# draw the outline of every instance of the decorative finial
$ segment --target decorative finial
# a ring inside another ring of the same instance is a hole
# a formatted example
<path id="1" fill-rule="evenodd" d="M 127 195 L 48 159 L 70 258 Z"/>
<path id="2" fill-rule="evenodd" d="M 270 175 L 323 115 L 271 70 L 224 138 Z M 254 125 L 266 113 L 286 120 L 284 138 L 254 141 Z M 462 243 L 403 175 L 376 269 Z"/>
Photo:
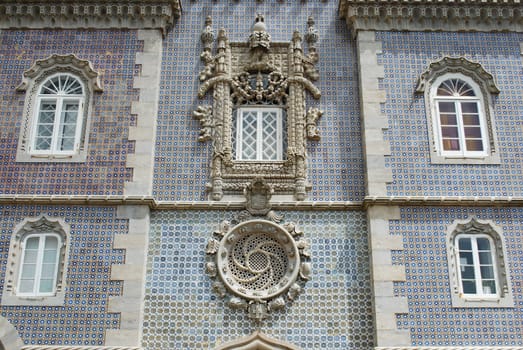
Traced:
<path id="1" fill-rule="evenodd" d="M 255 20 L 255 23 L 252 28 L 252 32 L 249 37 L 250 47 L 253 48 L 262 48 L 268 50 L 270 46 L 270 39 L 271 39 L 270 35 L 266 30 L 266 26 L 264 22 L 264 16 L 258 13 Z"/>
<path id="2" fill-rule="evenodd" d="M 204 50 L 206 50 L 210 51 L 214 40 L 214 32 L 211 26 L 212 26 L 212 18 L 208 15 L 205 20 L 205 25 L 203 30 L 201 34 L 201 40 L 203 44 L 204 48 Z"/>
<path id="3" fill-rule="evenodd" d="M 309 48 L 315 48 L 315 44 L 316 44 L 319 38 L 318 30 L 314 27 L 315 22 L 312 16 L 309 16 L 308 19 L 307 23 L 308 27 L 307 32 L 305 35 L 305 39 L 307 42 L 309 46 Z"/>

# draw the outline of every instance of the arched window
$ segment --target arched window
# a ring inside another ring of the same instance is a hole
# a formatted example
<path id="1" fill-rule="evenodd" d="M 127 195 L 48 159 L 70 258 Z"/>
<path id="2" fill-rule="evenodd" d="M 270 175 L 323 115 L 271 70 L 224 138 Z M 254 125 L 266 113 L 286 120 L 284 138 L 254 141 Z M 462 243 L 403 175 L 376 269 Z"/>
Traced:
<path id="1" fill-rule="evenodd" d="M 477 157 L 486 156 L 489 147 L 488 138 L 488 134 L 485 129 L 485 117 L 483 109 L 481 105 L 481 94 L 475 83 L 466 77 L 460 74 L 454 74 L 449 76 L 445 75 L 435 82 L 434 93 L 433 97 L 435 110 L 438 138 L 438 146 L 441 154 L 445 156 L 464 157 Z"/>
<path id="2" fill-rule="evenodd" d="M 85 99 L 84 88 L 79 79 L 70 74 L 59 73 L 52 76 L 43 82 L 40 88 L 36 103 L 37 107 L 35 113 L 35 126 L 29 153 L 40 154 L 74 154 L 78 150 L 83 121 L 83 104 Z"/>
<path id="3" fill-rule="evenodd" d="M 39 233 L 37 234 L 31 234 L 26 236 L 21 243 L 22 253 L 20 266 L 20 270 L 18 278 L 17 295 L 24 296 L 51 296 L 55 294 L 56 290 L 56 284 L 59 267 L 60 253 L 60 248 L 62 245 L 61 237 L 57 234 L 51 233 Z"/>
<path id="4" fill-rule="evenodd" d="M 465 221 L 457 220 L 448 228 L 448 258 L 451 286 L 451 298 L 453 307 L 510 307 L 514 305 L 510 283 L 509 268 L 507 267 L 506 250 L 501 230 L 491 222 L 479 220 L 473 217 Z"/>
<path id="5" fill-rule="evenodd" d="M 497 151 L 497 142 L 494 119 L 492 112 L 493 95 L 500 93 L 492 76 L 479 63 L 470 61 L 463 57 L 445 57 L 440 60 L 430 64 L 428 69 L 420 75 L 416 92 L 425 94 L 425 100 L 431 160 L 434 163 L 457 164 L 497 164 L 501 160 Z"/>
<path id="6" fill-rule="evenodd" d="M 26 96 L 17 152 L 17 161 L 24 162 L 84 162 L 87 156 L 87 144 L 90 126 L 90 118 L 94 92 L 102 92 L 98 72 L 94 71 L 89 61 L 79 59 L 74 55 L 53 55 L 45 59 L 36 61 L 31 68 L 24 72 L 22 83 L 17 87 L 17 91 L 24 91 Z"/>
<path id="7" fill-rule="evenodd" d="M 2 298 L 2 305 L 51 305 L 55 306 L 63 305 L 65 294 L 67 263 L 69 248 L 69 226 L 60 219 L 42 217 L 33 219 L 26 219 L 14 228 L 11 238 Z"/>
<path id="8" fill-rule="evenodd" d="M 459 266 L 457 270 L 460 282 L 460 292 L 468 296 L 475 297 L 496 298 L 499 294 L 499 284 L 495 251 L 495 244 L 490 236 L 483 234 L 460 234 L 455 237 L 455 245 L 457 261 Z"/>

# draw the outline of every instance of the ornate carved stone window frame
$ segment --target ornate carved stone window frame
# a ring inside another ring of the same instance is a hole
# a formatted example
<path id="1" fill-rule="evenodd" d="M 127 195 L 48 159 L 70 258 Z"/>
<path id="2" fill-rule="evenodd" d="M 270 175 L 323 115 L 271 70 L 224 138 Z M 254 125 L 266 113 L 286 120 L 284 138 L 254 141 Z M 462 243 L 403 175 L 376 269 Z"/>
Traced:
<path id="1" fill-rule="evenodd" d="M 89 134 L 93 95 L 94 93 L 103 91 L 99 80 L 99 73 L 93 69 L 91 63 L 88 61 L 80 59 L 73 54 L 67 55 L 53 55 L 45 59 L 36 61 L 31 68 L 24 72 L 22 82 L 16 89 L 26 93 L 23 116 L 20 131 L 16 161 L 21 162 L 82 162 L 86 160 L 87 152 L 87 142 Z M 82 126 L 80 132 L 80 142 L 77 152 L 71 155 L 50 154 L 31 154 L 29 146 L 33 139 L 34 125 L 37 120 L 38 107 L 36 102 L 40 87 L 43 82 L 53 75 L 60 73 L 65 73 L 70 74 L 80 80 L 84 87 L 84 98 L 83 109 L 79 114 L 82 118 Z"/>
<path id="2" fill-rule="evenodd" d="M 509 269 L 507 265 L 506 253 L 506 248 L 501 229 L 492 222 L 472 217 L 466 220 L 456 220 L 447 228 L 447 251 L 451 288 L 451 298 L 453 307 L 513 307 L 514 305 L 510 280 Z M 456 253 L 456 237 L 461 234 L 474 234 L 486 235 L 490 237 L 494 244 L 493 250 L 496 257 L 495 266 L 497 270 L 498 285 L 500 286 L 499 297 L 482 299 L 468 296 L 461 293 L 459 274 L 457 270 L 459 266 Z"/>
<path id="3" fill-rule="evenodd" d="M 26 219 L 14 228 L 11 238 L 5 278 L 1 303 L 4 305 L 22 305 L 45 306 L 60 306 L 64 304 L 66 284 L 67 270 L 70 242 L 70 227 L 62 219 L 42 217 L 31 219 Z M 21 244 L 28 235 L 37 235 L 41 233 L 52 233 L 60 236 L 62 246 L 60 247 L 59 266 L 56 282 L 56 293 L 52 296 L 22 296 L 18 295 L 16 289 L 18 281 L 21 264 L 22 254 L 22 248 Z"/>
<path id="4" fill-rule="evenodd" d="M 216 350 L 260 350 L 258 349 L 267 350 L 299 350 L 299 348 L 289 343 L 268 337 L 268 336 L 258 331 L 257 331 L 249 336 L 227 343 L 216 348 Z"/>
<path id="5" fill-rule="evenodd" d="M 270 36 L 266 31 L 262 16 L 258 16 L 248 42 L 229 42 L 225 30 L 221 29 L 218 34 L 216 54 L 212 54 L 214 35 L 209 16 L 201 36 L 203 47 L 201 58 L 205 65 L 200 75 L 201 85 L 198 95 L 202 99 L 209 90 L 213 90 L 213 100 L 212 105 L 199 106 L 193 115 L 200 121 L 201 127 L 199 141 L 213 140 L 213 148 L 210 175 L 211 179 L 207 186 L 212 200 L 221 200 L 226 195 L 238 195 L 257 176 L 265 179 L 277 195 L 293 195 L 296 200 L 304 200 L 309 186 L 306 177 L 306 139 L 319 140 L 316 124 L 322 113 L 318 108 L 310 108 L 307 113 L 305 97 L 308 90 L 315 99 L 320 98 L 321 93 L 312 82 L 318 78 L 318 72 L 315 66 L 318 61 L 318 55 L 315 44 L 319 38 L 311 17 L 308 22 L 308 30 L 305 36 L 309 49 L 308 54 L 304 54 L 302 47 L 302 37 L 299 32 L 295 31 L 290 43 L 270 42 Z M 278 161 L 242 161 L 234 159 L 232 140 L 232 117 L 234 108 L 264 106 L 277 106 L 285 110 L 287 131 L 287 146 L 283 159 Z"/>
<path id="6" fill-rule="evenodd" d="M 493 115 L 492 96 L 500 93 L 492 75 L 485 70 L 480 63 L 474 62 L 462 57 L 443 57 L 443 58 L 430 64 L 426 71 L 421 74 L 416 89 L 416 93 L 424 93 L 426 110 L 427 115 L 431 158 L 432 163 L 441 164 L 499 164 L 500 158 L 498 151 L 496 131 Z M 482 157 L 454 157 L 442 155 L 441 149 L 438 146 L 437 113 L 434 99 L 435 91 L 442 79 L 449 78 L 456 78 L 464 77 L 475 84 L 479 90 L 481 96 L 478 96 L 483 114 L 488 147 L 487 155 Z"/>

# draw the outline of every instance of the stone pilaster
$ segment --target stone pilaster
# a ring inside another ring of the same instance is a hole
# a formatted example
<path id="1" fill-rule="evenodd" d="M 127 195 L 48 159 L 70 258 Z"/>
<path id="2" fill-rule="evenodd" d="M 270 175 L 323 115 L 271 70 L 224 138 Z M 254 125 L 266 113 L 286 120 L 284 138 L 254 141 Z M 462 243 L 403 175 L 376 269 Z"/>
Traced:
<path id="1" fill-rule="evenodd" d="M 363 31 L 358 33 L 357 39 L 360 88 L 360 93 L 362 124 L 363 147 L 366 167 L 367 193 L 368 196 L 385 196 L 387 193 L 386 184 L 392 181 L 392 174 L 390 170 L 385 167 L 385 156 L 390 155 L 390 146 L 383 138 L 383 131 L 388 128 L 388 124 L 387 117 L 381 113 L 381 104 L 385 103 L 386 99 L 385 91 L 379 87 L 379 79 L 384 78 L 384 67 L 378 64 L 377 55 L 381 53 L 381 43 L 375 40 L 375 33 L 371 31 Z"/>
<path id="2" fill-rule="evenodd" d="M 402 236 L 396 236 L 390 235 L 389 226 L 389 221 L 400 218 L 399 207 L 391 206 L 373 206 L 368 209 L 369 246 L 371 267 L 371 280 L 374 298 L 373 300 L 375 329 L 375 343 L 377 347 L 392 346 L 407 346 L 411 344 L 410 331 L 397 329 L 396 314 L 408 313 L 408 305 L 407 298 L 394 296 L 394 282 L 405 281 L 405 268 L 401 265 L 392 265 L 391 251 L 403 250 Z"/>
<path id="3" fill-rule="evenodd" d="M 133 177 L 132 181 L 125 184 L 125 195 L 132 196 L 150 196 L 152 193 L 152 183 L 154 168 L 155 145 L 159 96 L 160 87 L 162 52 L 162 37 L 160 32 L 156 30 L 138 30 L 138 39 L 144 41 L 144 51 L 136 53 L 136 64 L 141 65 L 141 71 L 139 75 L 135 77 L 133 87 L 139 90 L 139 97 L 138 101 L 133 102 L 131 108 L 131 113 L 136 115 L 136 126 L 129 127 L 129 140 L 135 141 L 135 152 L 127 156 L 127 167 L 133 168 Z"/>
<path id="4" fill-rule="evenodd" d="M 16 329 L 9 322 L 6 318 L 0 316 L 0 349 L 11 350 L 19 350 L 24 345 Z"/>
<path id="5" fill-rule="evenodd" d="M 109 312 L 120 313 L 120 328 L 106 331 L 106 346 L 139 346 L 141 342 L 143 317 L 143 309 L 148 239 L 150 223 L 150 209 L 146 206 L 119 206 L 117 213 L 119 218 L 129 220 L 128 234 L 115 235 L 113 249 L 125 249 L 125 264 L 112 266 L 110 279 L 123 281 L 123 290 L 122 295 L 110 298 L 109 303 Z"/>

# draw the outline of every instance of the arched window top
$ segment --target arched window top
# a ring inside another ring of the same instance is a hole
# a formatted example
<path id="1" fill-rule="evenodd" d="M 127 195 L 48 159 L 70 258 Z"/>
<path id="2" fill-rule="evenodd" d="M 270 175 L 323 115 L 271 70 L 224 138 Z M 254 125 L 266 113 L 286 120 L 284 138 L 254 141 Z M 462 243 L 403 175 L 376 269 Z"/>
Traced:
<path id="1" fill-rule="evenodd" d="M 79 79 L 74 76 L 70 74 L 55 74 L 47 79 L 42 85 L 39 92 L 40 95 L 56 95 L 60 96 L 67 95 L 71 95 L 80 96 L 84 94 L 84 89 L 82 84 Z"/>
<path id="2" fill-rule="evenodd" d="M 441 97 L 475 97 L 476 94 L 473 88 L 470 84 L 463 80 L 458 78 L 451 78 L 445 80 L 437 87 L 436 92 L 436 96 Z"/>

